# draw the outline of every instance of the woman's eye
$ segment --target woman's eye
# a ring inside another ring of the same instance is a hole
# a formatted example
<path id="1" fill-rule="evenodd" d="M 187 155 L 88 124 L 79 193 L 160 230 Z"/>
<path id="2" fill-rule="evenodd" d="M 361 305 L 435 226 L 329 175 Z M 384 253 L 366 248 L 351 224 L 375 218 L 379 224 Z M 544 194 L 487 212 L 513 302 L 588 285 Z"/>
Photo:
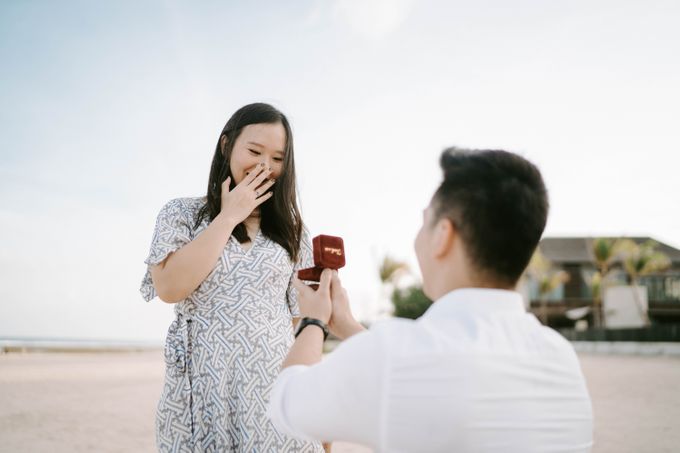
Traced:
<path id="1" fill-rule="evenodd" d="M 248 150 L 252 153 L 250 154 L 256 155 L 260 155 L 261 153 L 257 151 L 250 149 Z"/>
<path id="2" fill-rule="evenodd" d="M 274 161 L 279 162 L 283 162 L 283 158 L 274 158 Z"/>

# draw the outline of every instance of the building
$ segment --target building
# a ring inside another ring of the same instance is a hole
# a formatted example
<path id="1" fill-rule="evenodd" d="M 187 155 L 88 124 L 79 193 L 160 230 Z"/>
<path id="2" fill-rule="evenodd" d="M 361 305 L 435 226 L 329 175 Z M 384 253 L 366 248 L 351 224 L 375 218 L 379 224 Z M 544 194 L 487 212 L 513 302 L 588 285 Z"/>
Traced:
<path id="1" fill-rule="evenodd" d="M 529 300 L 529 309 L 541 319 L 547 315 L 547 324 L 553 327 L 573 327 L 577 319 L 585 319 L 592 325 L 592 310 L 577 310 L 580 308 L 591 307 L 593 303 L 592 292 L 589 282 L 596 270 L 592 249 L 593 237 L 547 237 L 541 240 L 539 247 L 544 257 L 550 261 L 555 269 L 562 269 L 568 276 L 568 280 L 546 296 L 546 313 L 542 308 L 537 283 L 527 274 L 525 292 Z M 653 323 L 680 323 L 680 250 L 658 241 L 654 241 L 658 243 L 657 250 L 667 255 L 671 262 L 670 268 L 661 273 L 650 275 L 640 278 L 639 284 L 646 287 L 649 305 L 648 316 Z M 628 277 L 620 263 L 615 263 L 609 276 L 610 284 L 627 284 Z M 647 237 L 632 237 L 638 245 L 652 239 Z"/>

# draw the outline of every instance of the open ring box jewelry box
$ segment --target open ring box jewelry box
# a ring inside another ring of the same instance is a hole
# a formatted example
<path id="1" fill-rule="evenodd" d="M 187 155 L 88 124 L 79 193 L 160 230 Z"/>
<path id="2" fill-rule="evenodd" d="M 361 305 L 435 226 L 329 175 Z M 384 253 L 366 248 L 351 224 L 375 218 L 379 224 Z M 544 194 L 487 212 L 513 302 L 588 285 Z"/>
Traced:
<path id="1" fill-rule="evenodd" d="M 314 268 L 302 269 L 298 271 L 298 279 L 306 281 L 319 282 L 323 269 L 327 268 L 337 270 L 345 266 L 345 255 L 343 239 L 340 237 L 325 235 L 320 235 L 313 238 L 313 248 Z M 309 285 L 315 289 L 319 285 Z"/>

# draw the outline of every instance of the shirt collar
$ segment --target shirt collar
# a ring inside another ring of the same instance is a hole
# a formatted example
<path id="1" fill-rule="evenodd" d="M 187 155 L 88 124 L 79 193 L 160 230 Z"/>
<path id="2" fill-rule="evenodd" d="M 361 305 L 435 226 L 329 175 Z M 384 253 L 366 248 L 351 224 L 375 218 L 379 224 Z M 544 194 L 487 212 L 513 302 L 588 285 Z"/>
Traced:
<path id="1" fill-rule="evenodd" d="M 433 303 L 428 309 L 423 317 L 444 317 L 463 312 L 480 314 L 507 313 L 520 313 L 525 312 L 524 302 L 522 296 L 518 292 L 509 290 L 481 288 L 464 288 L 454 290 L 446 294 Z"/>

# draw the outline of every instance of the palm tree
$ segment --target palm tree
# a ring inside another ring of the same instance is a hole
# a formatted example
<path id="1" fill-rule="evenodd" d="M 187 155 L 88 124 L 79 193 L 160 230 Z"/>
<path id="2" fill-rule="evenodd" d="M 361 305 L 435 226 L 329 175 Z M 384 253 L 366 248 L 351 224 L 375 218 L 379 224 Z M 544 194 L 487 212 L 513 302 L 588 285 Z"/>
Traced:
<path id="1" fill-rule="evenodd" d="M 379 268 L 379 277 L 382 284 L 396 284 L 398 281 L 404 274 L 409 272 L 409 266 L 404 262 L 399 261 L 392 258 L 387 254 L 383 259 L 383 260 Z"/>
<path id="2" fill-rule="evenodd" d="M 639 313 L 646 327 L 650 324 L 649 318 L 646 311 L 642 305 L 638 291 L 638 285 L 640 277 L 654 273 L 663 271 L 669 268 L 671 264 L 669 257 L 663 253 L 656 250 L 657 244 L 654 240 L 649 240 L 642 244 L 638 244 L 630 239 L 621 239 L 619 249 L 622 263 L 633 288 L 633 296 Z"/>
<path id="3" fill-rule="evenodd" d="M 539 297 L 541 308 L 541 319 L 544 325 L 548 325 L 548 320 L 547 305 L 548 295 L 560 286 L 568 281 L 569 277 L 568 273 L 562 270 L 558 270 L 554 269 L 552 264 L 542 253 L 538 247 L 532 257 L 528 266 L 528 273 L 538 284 Z"/>
<path id="4" fill-rule="evenodd" d="M 378 269 L 380 280 L 382 284 L 382 298 L 386 300 L 391 300 L 393 295 L 397 290 L 398 283 L 401 278 L 410 273 L 409 265 L 404 262 L 394 259 L 388 255 L 385 255 Z M 389 313 L 390 309 L 380 309 L 378 313 Z"/>
<path id="5" fill-rule="evenodd" d="M 588 277 L 584 277 L 590 287 L 593 299 L 601 297 L 602 277 L 601 273 L 598 270 Z"/>
<path id="6" fill-rule="evenodd" d="M 591 281 L 591 289 L 593 293 L 593 319 L 595 327 L 600 327 L 604 326 L 604 313 L 602 307 L 603 286 L 606 286 L 607 278 L 612 266 L 618 258 L 622 247 L 622 243 L 620 239 L 606 238 L 595 238 L 592 242 L 592 254 L 599 274 L 597 277 L 597 287 L 595 289 Z"/>

